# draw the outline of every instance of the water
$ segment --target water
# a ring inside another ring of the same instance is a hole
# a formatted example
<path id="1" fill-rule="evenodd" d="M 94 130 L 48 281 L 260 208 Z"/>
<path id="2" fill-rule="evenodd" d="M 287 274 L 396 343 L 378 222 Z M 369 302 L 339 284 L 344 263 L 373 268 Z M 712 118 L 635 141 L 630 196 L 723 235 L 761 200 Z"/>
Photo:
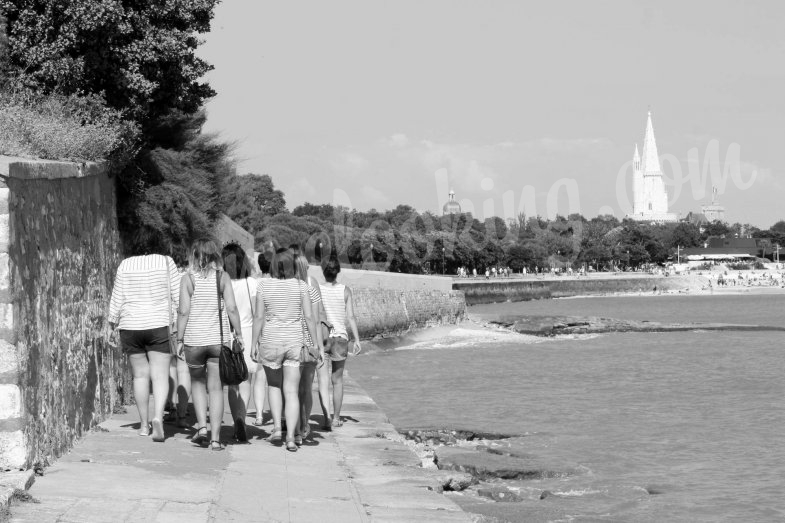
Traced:
<path id="1" fill-rule="evenodd" d="M 785 520 L 785 363 L 782 332 L 742 332 L 634 333 L 547 339 L 460 329 L 443 338 L 363 355 L 349 363 L 351 375 L 369 392 L 398 428 L 452 428 L 507 433 L 521 436 L 497 443 L 507 452 L 529 455 L 569 474 L 562 478 L 502 482 L 525 498 L 520 504 L 480 501 L 473 495 L 456 495 L 456 501 L 467 509 L 513 521 L 779 521 Z M 553 314 L 590 315 L 659 321 L 704 321 L 782 325 L 785 294 L 688 297 L 680 296 L 571 299 L 477 306 L 469 312 L 487 318 L 502 314 Z M 538 499 L 545 489 L 554 495 Z"/>

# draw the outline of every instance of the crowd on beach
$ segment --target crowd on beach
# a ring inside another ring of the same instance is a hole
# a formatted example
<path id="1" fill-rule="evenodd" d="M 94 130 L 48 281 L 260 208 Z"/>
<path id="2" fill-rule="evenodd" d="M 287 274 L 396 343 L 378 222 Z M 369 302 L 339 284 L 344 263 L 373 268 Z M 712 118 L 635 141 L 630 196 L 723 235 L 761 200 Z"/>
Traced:
<path id="1" fill-rule="evenodd" d="M 317 376 L 323 431 L 342 426 L 343 374 L 348 356 L 361 352 L 351 289 L 336 281 L 341 269 L 339 260 L 333 256 L 323 266 L 324 284 L 308 275 L 309 262 L 297 245 L 278 249 L 269 261 L 263 253 L 258 258 L 258 268 L 238 244 L 229 244 L 221 250 L 213 240 L 196 241 L 190 249 L 186 267 L 178 268 L 171 257 L 153 253 L 126 258 L 118 267 L 110 303 L 109 320 L 115 341 L 129 357 L 133 378 L 133 391 L 140 418 L 139 434 L 160 443 L 166 440 L 163 422 L 176 423 L 180 429 L 191 431 L 191 442 L 218 452 L 226 447 L 220 436 L 224 411 L 224 390 L 226 386 L 236 442 L 248 442 L 247 418 L 257 427 L 272 422 L 269 441 L 293 453 L 312 436 L 310 422 L 313 399 L 312 384 Z M 220 362 L 222 348 L 240 353 L 249 373 L 243 382 L 223 384 Z M 189 401 L 192 405 L 197 426 L 189 422 Z M 265 398 L 270 410 L 267 421 L 264 414 Z M 348 327 L 353 337 L 350 349 Z M 250 417 L 251 402 L 255 410 Z M 153 401 L 150 409 L 151 384 Z"/>

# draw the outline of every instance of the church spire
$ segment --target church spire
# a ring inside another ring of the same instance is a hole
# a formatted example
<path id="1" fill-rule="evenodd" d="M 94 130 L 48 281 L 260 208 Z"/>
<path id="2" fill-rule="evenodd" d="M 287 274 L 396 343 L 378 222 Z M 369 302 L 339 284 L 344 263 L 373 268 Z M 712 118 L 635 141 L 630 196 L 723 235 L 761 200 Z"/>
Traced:
<path id="1" fill-rule="evenodd" d="M 640 171 L 641 169 L 641 158 L 639 154 L 637 143 L 635 145 L 635 150 L 633 160 L 633 167 L 634 171 Z"/>
<path id="2" fill-rule="evenodd" d="M 657 174 L 661 173 L 656 143 L 652 123 L 651 112 L 649 109 L 643 148 L 643 169 L 644 174 Z"/>

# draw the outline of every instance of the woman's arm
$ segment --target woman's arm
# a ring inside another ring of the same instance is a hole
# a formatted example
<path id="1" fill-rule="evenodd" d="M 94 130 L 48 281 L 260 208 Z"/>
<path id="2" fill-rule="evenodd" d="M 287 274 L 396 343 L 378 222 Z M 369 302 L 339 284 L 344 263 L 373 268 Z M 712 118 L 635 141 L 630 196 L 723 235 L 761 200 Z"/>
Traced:
<path id="1" fill-rule="evenodd" d="M 252 338 L 251 357 L 253 361 L 259 361 L 259 339 L 263 332 L 265 321 L 265 310 L 262 292 L 263 287 L 261 281 L 257 285 L 256 301 L 254 313 L 252 332 Z"/>
<path id="2" fill-rule="evenodd" d="M 307 286 L 302 288 L 301 297 L 302 308 L 307 327 L 312 340 L 316 340 L 319 344 L 320 354 L 323 354 L 323 349 L 321 346 L 321 333 L 317 331 L 316 326 L 315 315 L 312 309 L 312 305 L 309 294 L 306 290 Z"/>
<path id="3" fill-rule="evenodd" d="M 242 336 L 241 323 L 238 310 L 236 304 L 233 289 L 230 278 L 226 272 L 222 272 L 222 279 L 223 291 L 222 293 L 228 318 L 235 332 L 235 334 L 241 345 L 242 345 Z"/>
<path id="4" fill-rule="evenodd" d="M 359 354 L 362 349 L 360 344 L 360 340 L 354 310 L 353 297 L 351 289 L 347 286 L 345 289 L 345 293 L 346 317 L 354 338 L 354 347 L 355 349 L 352 353 L 353 356 Z"/>
<path id="5" fill-rule="evenodd" d="M 183 339 L 190 313 L 191 298 L 193 291 L 192 283 L 189 274 L 185 274 L 180 281 L 180 293 L 178 309 L 177 326 L 177 343 L 178 341 L 177 357 L 183 360 L 184 356 Z"/>

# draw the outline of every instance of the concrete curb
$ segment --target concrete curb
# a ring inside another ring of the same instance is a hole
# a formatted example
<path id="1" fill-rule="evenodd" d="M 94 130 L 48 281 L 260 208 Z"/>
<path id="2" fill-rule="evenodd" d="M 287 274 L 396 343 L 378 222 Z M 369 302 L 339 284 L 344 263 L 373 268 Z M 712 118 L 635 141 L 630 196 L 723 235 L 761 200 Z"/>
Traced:
<path id="1" fill-rule="evenodd" d="M 19 490 L 26 491 L 32 486 L 35 480 L 35 472 L 31 469 L 24 471 L 20 471 L 0 472 L 0 509 L 8 507 L 15 491 Z"/>

